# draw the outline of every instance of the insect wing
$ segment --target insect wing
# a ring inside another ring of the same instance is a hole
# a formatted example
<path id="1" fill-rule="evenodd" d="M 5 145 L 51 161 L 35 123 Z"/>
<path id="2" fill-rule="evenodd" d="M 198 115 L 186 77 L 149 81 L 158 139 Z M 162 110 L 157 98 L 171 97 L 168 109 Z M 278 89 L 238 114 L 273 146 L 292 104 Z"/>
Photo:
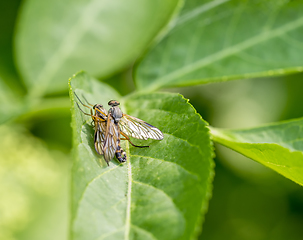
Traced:
<path id="1" fill-rule="evenodd" d="M 163 138 L 163 134 L 159 129 L 144 121 L 140 119 L 130 116 L 126 114 L 123 114 L 123 116 L 120 121 L 119 124 L 120 126 L 120 130 L 127 135 L 132 137 L 135 138 L 145 140 L 149 139 L 162 140 Z"/>
<path id="2" fill-rule="evenodd" d="M 107 112 L 100 104 L 94 106 L 95 114 L 92 118 L 94 122 L 95 127 L 95 131 L 94 140 L 95 150 L 101 155 L 103 155 L 104 151 L 103 150 L 105 137 L 106 129 Z"/>
<path id="3" fill-rule="evenodd" d="M 113 118 L 112 118 L 108 121 L 107 122 L 107 128 L 105 133 L 103 150 L 104 156 L 104 158 L 107 163 L 112 160 L 112 159 L 115 155 L 118 145 L 118 141 L 120 134 L 119 130 L 119 126 L 115 124 Z"/>
<path id="4" fill-rule="evenodd" d="M 106 128 L 106 122 L 95 121 L 95 131 L 94 140 L 95 150 L 101 155 L 103 155 L 104 151 L 103 152 L 105 136 Z"/>

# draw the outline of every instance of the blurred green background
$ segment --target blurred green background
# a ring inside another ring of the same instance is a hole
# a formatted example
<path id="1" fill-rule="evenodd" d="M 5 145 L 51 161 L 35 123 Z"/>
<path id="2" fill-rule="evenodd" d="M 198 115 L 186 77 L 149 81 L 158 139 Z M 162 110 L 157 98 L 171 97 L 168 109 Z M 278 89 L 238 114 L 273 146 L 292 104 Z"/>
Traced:
<path id="1" fill-rule="evenodd" d="M 71 160 L 70 156 L 71 148 L 70 110 L 67 91 L 57 95 L 48 95 L 49 103 L 54 104 L 54 98 L 62 97 L 64 104 L 49 111 L 33 111 L 0 127 L 1 144 L 0 150 L 0 239 L 12 240 L 17 239 L 68 239 L 69 188 Z M 300 186 L 255 162 L 221 146 L 216 145 L 216 173 L 213 194 L 200 239 L 215 240 L 223 239 L 242 240 L 265 240 L 302 239 L 303 233 L 302 225 L 303 219 L 303 192 Z M 303 116 L 302 73 L 283 77 L 242 80 L 195 87 L 190 87 L 166 90 L 183 94 L 210 125 L 217 127 L 239 128 L 257 126 L 261 124 L 299 117 Z M 26 91 L 14 64 L 13 36 L 18 11 L 21 1 L 17 0 L 6 1 L 1 0 L 0 7 L 0 76 L 4 92 L 5 86 L 21 98 Z M 114 87 L 124 95 L 134 90 L 131 69 L 126 69 L 115 75 L 103 80 Z M 1 111 L 14 111 L 6 108 L 16 99 L 3 99 L 1 101 Z"/>

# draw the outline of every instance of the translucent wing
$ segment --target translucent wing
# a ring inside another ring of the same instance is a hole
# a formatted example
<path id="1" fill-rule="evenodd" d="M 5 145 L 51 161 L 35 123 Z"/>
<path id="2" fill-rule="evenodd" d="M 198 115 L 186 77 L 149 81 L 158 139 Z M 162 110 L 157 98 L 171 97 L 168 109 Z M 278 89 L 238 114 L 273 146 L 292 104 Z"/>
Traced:
<path id="1" fill-rule="evenodd" d="M 126 114 L 123 114 L 123 116 L 119 122 L 120 128 L 121 131 L 127 135 L 134 138 L 146 140 L 150 138 L 150 139 L 161 140 L 163 139 L 163 134 L 159 129 L 144 121 L 140 119 L 130 116 Z"/>
<path id="2" fill-rule="evenodd" d="M 94 106 L 95 111 L 95 115 L 93 116 L 92 117 L 93 120 L 95 125 L 95 131 L 94 140 L 95 150 L 101 155 L 103 155 L 104 142 L 105 138 L 106 129 L 107 111 L 99 104 L 98 104 Z"/>
<path id="3" fill-rule="evenodd" d="M 115 124 L 113 119 L 114 118 L 110 117 L 106 124 L 106 129 L 104 139 L 104 143 L 103 150 L 104 158 L 107 163 L 112 160 L 112 159 L 115 155 L 118 145 L 118 141 L 120 134 L 119 130 L 119 126 Z"/>
<path id="4" fill-rule="evenodd" d="M 101 155 L 103 155 L 104 142 L 106 129 L 106 122 L 95 121 L 95 131 L 94 140 L 95 150 Z"/>

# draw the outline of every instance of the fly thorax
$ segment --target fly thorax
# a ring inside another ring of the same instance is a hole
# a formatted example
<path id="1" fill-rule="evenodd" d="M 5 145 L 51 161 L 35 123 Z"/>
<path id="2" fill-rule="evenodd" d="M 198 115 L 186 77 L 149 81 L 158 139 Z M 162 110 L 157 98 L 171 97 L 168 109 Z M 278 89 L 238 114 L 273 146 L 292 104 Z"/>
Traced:
<path id="1" fill-rule="evenodd" d="M 115 107 L 110 108 L 109 112 L 110 112 L 115 121 L 115 122 L 119 122 L 121 119 L 123 115 L 122 111 L 121 110 L 118 106 L 113 106 Z"/>
<path id="2" fill-rule="evenodd" d="M 96 115 L 100 118 L 104 119 L 105 121 L 107 118 L 107 112 L 103 107 L 102 105 L 98 104 L 96 106 L 95 104 L 95 109 Z"/>

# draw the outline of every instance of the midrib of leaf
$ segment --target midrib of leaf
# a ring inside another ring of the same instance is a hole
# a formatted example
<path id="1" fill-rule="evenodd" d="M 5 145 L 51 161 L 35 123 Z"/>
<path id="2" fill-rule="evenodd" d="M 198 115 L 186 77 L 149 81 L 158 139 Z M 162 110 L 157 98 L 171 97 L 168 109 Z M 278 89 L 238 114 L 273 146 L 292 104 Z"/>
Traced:
<path id="1" fill-rule="evenodd" d="M 29 94 L 31 98 L 38 98 L 42 96 L 46 90 L 49 85 L 52 78 L 66 59 L 67 59 L 70 54 L 75 48 L 78 43 L 82 37 L 90 28 L 89 26 L 92 24 L 99 10 L 100 0 L 93 0 L 85 6 L 80 17 L 76 23 L 71 27 L 68 33 L 62 41 L 57 49 L 41 70 Z"/>
<path id="2" fill-rule="evenodd" d="M 239 134 L 241 137 L 241 133 L 236 133 L 231 135 L 227 132 L 221 131 L 216 128 L 212 127 L 209 126 L 210 132 L 214 140 L 219 139 L 225 139 L 228 141 L 237 143 L 252 144 L 258 145 L 267 144 L 275 145 L 289 150 L 291 152 L 302 152 L 301 148 L 297 148 L 297 149 L 292 146 L 286 144 L 290 144 L 294 142 L 301 141 L 303 140 L 303 138 L 298 138 L 291 140 L 276 140 L 276 142 L 273 142 L 273 140 L 262 141 L 258 142 L 250 141 L 244 138 L 243 139 L 239 138 Z M 274 126 L 274 124 L 270 124 L 272 125 L 267 125 L 270 126 Z M 278 125 L 279 123 L 275 124 Z"/>
<path id="3" fill-rule="evenodd" d="M 131 156 L 155 159 L 165 162 L 167 162 L 163 159 L 160 159 L 142 155 L 131 155 L 130 153 L 129 144 L 130 143 L 126 142 L 126 146 L 125 148 L 127 156 L 128 178 L 127 200 L 126 215 L 125 225 L 124 230 L 125 230 L 124 238 L 125 240 L 129 240 L 130 233 L 130 229 L 131 227 L 135 227 L 140 229 L 146 233 L 151 235 L 152 237 L 156 239 L 153 235 L 153 234 L 131 223 L 131 201 L 132 183 L 136 183 L 141 184 L 155 188 L 154 186 L 151 185 L 146 183 L 136 181 L 132 179 L 132 175 Z M 89 185 L 95 181 L 99 178 L 103 176 L 107 173 L 112 171 L 118 168 L 118 167 L 122 165 L 120 164 L 116 166 L 112 168 L 111 168 L 95 177 L 90 181 L 87 184 L 79 200 L 78 205 L 79 206 L 81 202 L 82 201 L 86 191 L 88 189 Z M 99 240 L 101 240 L 114 234 L 124 229 L 122 228 L 120 228 L 103 236 L 96 238 Z M 180 168 L 181 168 L 190 174 L 195 176 L 199 178 L 200 177 L 196 174 L 191 172 L 180 165 L 176 163 L 172 162 L 168 163 L 175 164 Z M 165 133 L 165 135 L 170 135 L 189 144 L 192 147 L 199 147 L 196 145 L 194 145 L 190 143 L 186 140 L 182 138 L 177 137 L 172 134 L 169 134 Z M 170 198 L 164 191 L 164 194 L 174 203 L 173 199 Z M 77 212 L 74 219 L 77 219 Z M 157 189 L 162 192 L 163 192 L 161 189 L 156 188 Z M 77 211 L 79 208 L 78 206 Z M 116 202 L 115 205 L 117 204 Z"/>
<path id="4" fill-rule="evenodd" d="M 204 67 L 213 63 L 216 61 L 221 60 L 229 56 L 240 52 L 259 43 L 263 42 L 282 35 L 290 31 L 300 27 L 303 25 L 303 17 L 300 18 L 282 26 L 275 29 L 264 32 L 262 32 L 258 35 L 247 40 L 222 50 L 207 57 L 187 65 L 159 78 L 148 86 L 149 91 L 154 91 L 164 86 L 172 81 L 176 78 L 181 77 L 193 71 L 197 70 L 202 67 Z M 301 71 L 302 67 L 299 67 Z"/>
<path id="5" fill-rule="evenodd" d="M 128 181 L 127 198 L 127 207 L 126 212 L 125 229 L 125 240 L 129 240 L 130 231 L 131 223 L 131 197 L 132 179 L 132 172 L 130 158 L 129 144 L 130 143 L 126 142 L 126 152 L 128 159 L 127 158 L 128 172 Z"/>
<path id="6" fill-rule="evenodd" d="M 300 185 L 302 185 L 302 180 L 292 173 L 291 174 L 291 170 L 297 169 L 301 170 L 302 166 L 300 165 L 301 161 L 296 162 L 291 160 L 292 158 L 297 159 L 298 157 L 303 158 L 303 154 L 301 149 L 297 149 L 292 146 L 287 146 L 291 141 L 272 142 L 272 139 L 262 140 L 255 141 L 243 138 L 244 139 L 239 138 L 238 134 L 240 134 L 240 138 L 242 133 L 235 133 L 233 136 L 233 133 L 225 132 L 221 130 L 210 127 L 209 128 L 211 131 L 212 139 L 216 142 L 236 151 L 243 155 L 256 161 L 270 168 Z M 283 153 L 287 153 L 288 159 L 278 158 L 271 158 L 269 162 L 267 159 L 268 153 L 266 149 L 270 150 L 274 149 Z M 258 153 L 262 155 L 262 157 L 258 157 Z"/>
<path id="7" fill-rule="evenodd" d="M 132 226 L 131 221 L 131 195 L 132 181 L 133 183 L 132 177 L 132 173 L 130 160 L 130 156 L 129 145 L 127 141 L 126 143 L 126 150 L 127 158 L 128 176 L 128 180 L 127 201 L 126 215 L 125 228 L 125 240 L 129 240 L 130 228 Z M 113 167 L 95 177 L 89 182 L 87 184 L 78 202 L 78 204 L 77 211 L 79 208 L 79 206 L 81 202 L 82 201 L 86 191 L 91 183 L 93 182 L 107 173 L 112 171 L 118 168 L 118 167 L 122 165 L 120 164 Z M 97 239 L 100 240 L 113 234 L 117 232 L 122 230 L 123 228 L 119 229 L 117 229 L 117 230 L 101 237 Z M 77 219 L 77 214 L 76 212 L 74 219 L 74 220 Z"/>
<path id="8" fill-rule="evenodd" d="M 180 25 L 198 16 L 203 13 L 216 7 L 226 2 L 231 1 L 229 0 L 216 0 L 218 1 L 214 1 L 201 5 L 201 6 L 190 11 L 179 17 L 179 18 L 177 21 L 176 25 Z"/>
<path id="9" fill-rule="evenodd" d="M 131 155 L 130 151 L 132 150 L 129 145 L 127 140 L 123 146 L 128 158 L 127 162 L 119 165 L 119 166 L 124 165 L 123 168 L 128 167 L 127 175 L 126 180 L 128 185 L 124 191 L 127 195 L 121 199 L 119 198 L 112 206 L 108 206 L 111 208 L 115 205 L 119 204 L 122 200 L 124 203 L 123 216 L 125 213 L 124 220 L 125 218 L 124 224 L 120 228 L 113 231 L 105 234 L 100 233 L 96 240 L 107 239 L 115 235 L 118 231 L 124 238 L 122 239 L 128 240 L 132 239 L 132 231 L 139 231 L 147 235 L 152 239 L 158 239 L 153 235 L 153 231 L 149 231 L 143 228 L 140 228 L 140 225 L 135 225 L 136 223 L 132 223 L 133 215 L 133 208 L 132 207 L 134 203 L 134 195 L 132 191 L 137 184 L 143 184 L 147 186 L 152 187 L 160 191 L 165 194 L 167 198 L 171 200 L 171 202 L 182 216 L 184 217 L 182 213 L 176 204 L 170 196 L 164 190 L 153 185 L 149 181 L 143 182 L 134 180 L 133 170 L 134 172 L 132 161 L 135 157 L 149 158 L 149 156 L 140 155 Z M 78 213 L 79 209 L 79 206 L 82 206 L 82 202 L 86 197 L 85 192 L 90 189 L 90 184 L 96 180 L 101 177 L 107 177 L 103 174 L 100 174 L 87 182 L 85 188 L 82 192 L 80 198 L 77 202 L 75 217 L 72 221 L 77 224 L 80 216 Z M 176 163 L 168 161 L 165 161 L 165 159 L 157 159 L 174 165 L 176 164 L 180 169 L 185 170 L 192 175 L 199 178 L 198 174 L 195 174 Z M 175 136 L 171 133 L 173 137 L 187 142 L 192 147 L 198 147 L 198 143 L 191 143 L 184 138 Z M 121 106 L 121 110 L 124 112 L 129 112 L 123 108 L 125 100 L 120 98 Z M 118 166 L 104 171 L 107 172 L 112 171 L 112 170 L 116 171 Z M 92 150 L 94 150 L 92 146 L 87 145 L 87 143 L 83 143 Z M 198 148 L 199 153 L 203 151 Z M 166 112 L 174 113 L 170 111 L 166 111 Z M 78 144 L 82 143 L 81 140 Z M 176 113 L 182 115 L 181 113 Z M 115 159 L 112 161 L 116 161 Z"/>

